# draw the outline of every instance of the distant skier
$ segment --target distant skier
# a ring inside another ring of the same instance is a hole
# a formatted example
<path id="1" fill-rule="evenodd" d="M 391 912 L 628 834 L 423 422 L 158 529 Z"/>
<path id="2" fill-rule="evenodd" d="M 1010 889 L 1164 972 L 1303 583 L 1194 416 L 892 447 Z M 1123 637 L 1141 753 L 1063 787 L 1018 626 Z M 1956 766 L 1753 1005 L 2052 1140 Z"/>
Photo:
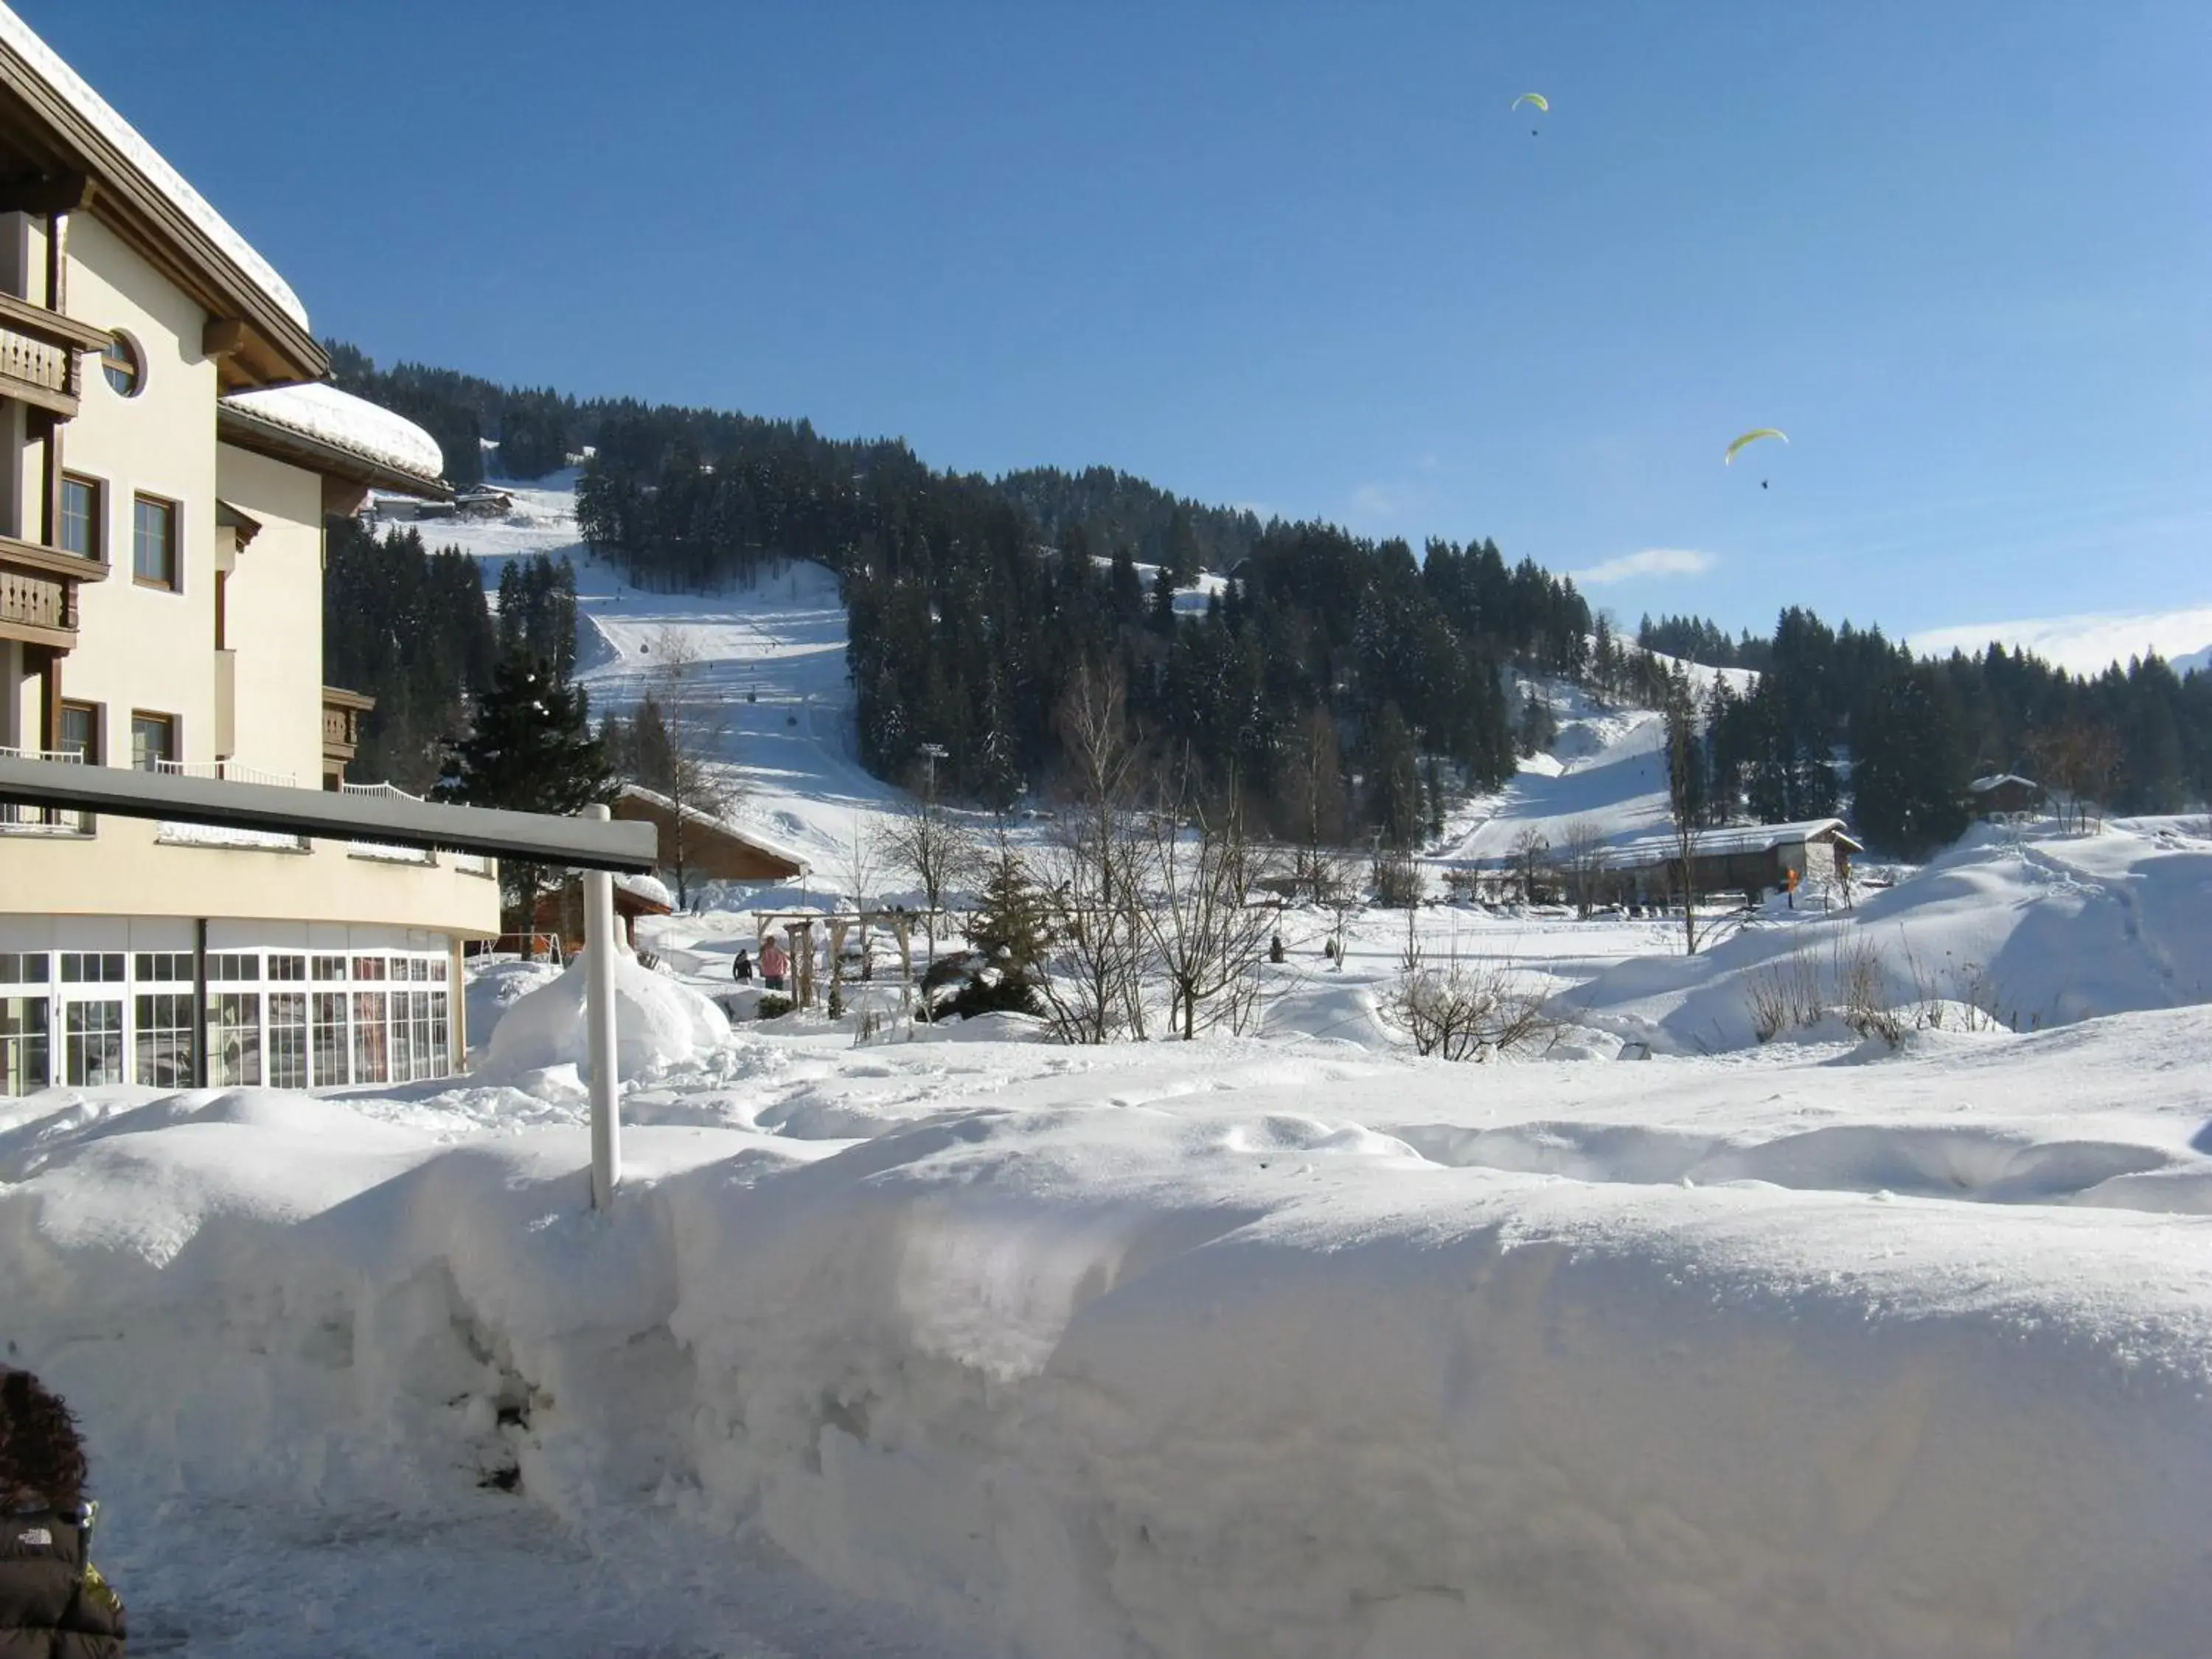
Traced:
<path id="1" fill-rule="evenodd" d="M 759 962 L 764 988 L 769 991 L 781 993 L 785 989 L 786 979 L 790 965 L 789 957 L 775 936 L 770 936 L 762 947 Z"/>
<path id="2" fill-rule="evenodd" d="M 0 1512 L 4 1512 L 5 1536 L 0 1536 L 0 1653 L 50 1656 L 52 1659 L 122 1659 L 125 1633 L 124 1606 L 89 1559 L 88 1541 L 96 1506 L 87 1501 L 83 1489 L 88 1471 L 76 1424 L 65 1403 L 27 1371 L 0 1366 Z"/>
<path id="3" fill-rule="evenodd" d="M 742 948 L 736 953 L 732 968 L 732 979 L 738 982 L 750 982 L 753 976 L 753 967 L 750 954 Z"/>

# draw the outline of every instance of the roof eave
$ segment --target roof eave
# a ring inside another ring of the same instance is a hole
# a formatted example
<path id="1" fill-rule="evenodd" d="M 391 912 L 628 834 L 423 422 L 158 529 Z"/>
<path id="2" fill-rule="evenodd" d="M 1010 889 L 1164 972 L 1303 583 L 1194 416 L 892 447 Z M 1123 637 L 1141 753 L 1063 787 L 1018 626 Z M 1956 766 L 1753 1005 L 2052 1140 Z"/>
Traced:
<path id="1" fill-rule="evenodd" d="M 314 437 L 226 400 L 217 401 L 217 433 L 220 440 L 351 483 L 422 500 L 449 501 L 453 490 L 447 481 L 406 471 L 373 456 Z"/>
<path id="2" fill-rule="evenodd" d="M 330 371 L 327 356 L 309 330 L 289 313 L 187 215 L 143 175 L 127 156 L 25 61 L 4 40 L 0 40 L 0 87 L 21 102 L 65 154 L 57 161 L 81 170 L 94 183 L 88 209 L 127 239 L 216 318 L 235 318 L 246 325 L 246 342 L 231 359 L 233 377 L 250 385 L 323 378 Z"/>

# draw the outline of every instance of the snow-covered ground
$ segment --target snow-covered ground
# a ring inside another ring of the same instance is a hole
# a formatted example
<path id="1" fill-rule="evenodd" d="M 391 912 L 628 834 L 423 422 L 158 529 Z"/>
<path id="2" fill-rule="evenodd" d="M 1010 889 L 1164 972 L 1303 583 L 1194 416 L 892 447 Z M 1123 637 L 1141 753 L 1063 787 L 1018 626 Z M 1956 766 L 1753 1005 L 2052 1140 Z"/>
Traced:
<path id="1" fill-rule="evenodd" d="M 106 1551 L 156 1650 L 204 1654 L 902 1652 L 878 1640 L 1042 1656 L 2198 1653 L 2212 1598 L 2203 1542 L 2212 1532 L 2212 1013 L 2201 1007 L 2097 1018 L 2036 1034 L 1948 1030 L 1635 1062 L 1425 1063 L 1376 1041 L 1304 1036 L 1285 1014 L 1264 1038 L 1073 1049 L 939 1035 L 855 1046 L 849 1029 L 680 1029 L 624 1090 L 629 1185 L 611 1215 L 586 1211 L 584 1096 L 557 1025 L 518 1001 L 500 1066 L 465 1083 L 323 1099 L 277 1092 L 47 1094 L 0 1117 L 0 1225 L 12 1264 L 0 1309 L 14 1358 L 48 1374 L 83 1413 L 108 1505 Z"/>
<path id="2" fill-rule="evenodd" d="M 626 1187 L 611 1214 L 588 1212 L 576 969 L 493 963 L 470 983 L 471 1078 L 324 1099 L 280 1092 L 54 1091 L 0 1109 L 0 1332 L 83 1413 L 106 1507 L 104 1549 L 150 1650 L 203 1656 L 984 1654 L 1060 1659 L 1571 1655 L 2196 1655 L 2212 1604 L 2212 843 L 2199 822 L 2132 821 L 2090 837 L 1989 830 L 1854 905 L 1708 916 L 1709 948 L 1684 957 L 1678 920 L 1446 906 L 1354 915 L 1340 966 L 1320 954 L 1332 917 L 1291 907 L 1252 1030 L 1201 1041 L 1060 1048 L 1014 1016 L 937 1028 L 723 1020 L 730 958 L 756 925 L 743 908 L 646 923 L 662 972 L 623 971 Z M 454 532 L 483 560 L 565 550 L 579 566 L 594 700 L 618 708 L 678 636 L 731 708 L 750 822 L 823 866 L 897 798 L 851 762 L 842 614 L 823 574 L 793 565 L 741 595 L 653 597 L 588 563 L 558 487 L 520 492 L 516 520 Z M 1650 834 L 1666 811 L 1656 717 L 1559 696 L 1560 742 L 1454 823 L 1431 866 L 1501 859 L 1523 829 Z M 1457 1066 L 1418 1058 L 1386 1015 L 1408 945 L 1431 962 L 1499 967 L 1545 989 L 1565 1029 L 1544 1056 Z M 1758 1008 L 1776 994 L 1802 1011 L 1763 1042 Z"/>

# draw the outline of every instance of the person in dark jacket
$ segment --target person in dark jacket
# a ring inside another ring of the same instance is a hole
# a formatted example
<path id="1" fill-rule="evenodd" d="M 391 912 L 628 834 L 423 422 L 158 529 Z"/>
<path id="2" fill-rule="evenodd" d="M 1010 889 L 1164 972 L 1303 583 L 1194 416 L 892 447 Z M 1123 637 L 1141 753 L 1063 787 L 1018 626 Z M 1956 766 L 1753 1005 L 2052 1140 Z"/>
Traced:
<path id="1" fill-rule="evenodd" d="M 89 1560 L 89 1537 L 96 1507 L 85 1498 L 87 1465 L 75 1422 L 64 1402 L 25 1370 L 0 1367 L 0 1654 L 33 1659 L 121 1659 L 125 1652 L 123 1605 Z"/>

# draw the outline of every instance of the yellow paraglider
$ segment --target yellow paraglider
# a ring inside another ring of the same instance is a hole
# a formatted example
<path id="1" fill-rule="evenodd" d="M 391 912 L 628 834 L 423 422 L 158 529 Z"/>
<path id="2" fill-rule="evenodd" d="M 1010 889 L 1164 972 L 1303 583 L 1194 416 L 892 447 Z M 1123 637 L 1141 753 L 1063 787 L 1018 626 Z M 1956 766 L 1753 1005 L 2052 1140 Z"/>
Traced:
<path id="1" fill-rule="evenodd" d="M 1739 452 L 1755 441 L 1765 439 L 1776 439 L 1786 444 L 1790 441 L 1785 434 L 1776 428 L 1764 428 L 1751 430 L 1736 438 L 1727 447 L 1724 456 L 1724 464 L 1732 464 Z"/>
<path id="2" fill-rule="evenodd" d="M 1523 103 L 1531 104 L 1540 111 L 1548 112 L 1548 101 L 1543 94 L 1537 93 L 1525 93 L 1518 97 L 1510 106 L 1510 110 L 1516 110 Z"/>

